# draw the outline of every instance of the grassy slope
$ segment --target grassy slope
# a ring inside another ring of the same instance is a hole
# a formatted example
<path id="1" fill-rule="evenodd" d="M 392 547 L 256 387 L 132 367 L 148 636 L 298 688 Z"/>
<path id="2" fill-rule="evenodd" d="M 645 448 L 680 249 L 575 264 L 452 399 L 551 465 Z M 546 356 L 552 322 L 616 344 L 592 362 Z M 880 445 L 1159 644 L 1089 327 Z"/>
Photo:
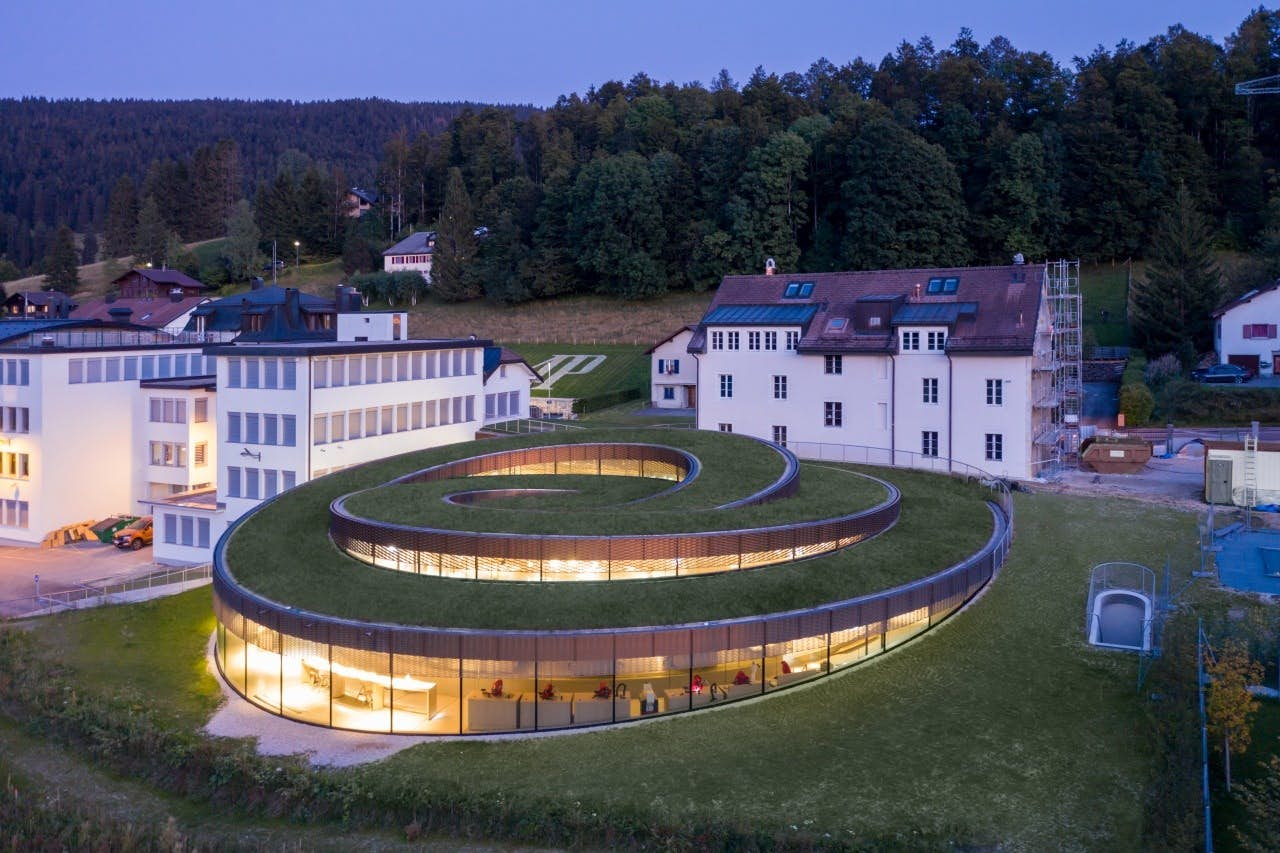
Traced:
<path id="1" fill-rule="evenodd" d="M 1083 306 L 1083 322 L 1085 330 L 1093 330 L 1096 344 L 1100 346 L 1122 346 L 1128 344 L 1127 315 L 1127 279 L 1130 269 L 1124 264 L 1081 264 L 1081 287 Z M 1142 271 L 1142 265 L 1136 262 L 1133 266 L 1133 276 L 1139 276 Z M 1107 316 L 1106 323 L 1102 319 L 1104 310 Z"/>
<path id="2" fill-rule="evenodd" d="M 550 796 L 588 811 L 654 815 L 654 821 L 700 815 L 785 831 L 790 826 L 830 833 L 838 841 L 893 837 L 911 849 L 939 839 L 1023 849 L 1138 849 L 1152 761 L 1142 700 L 1134 691 L 1136 661 L 1131 655 L 1095 651 L 1083 641 L 1083 616 L 1090 566 L 1105 560 L 1134 560 L 1157 566 L 1172 547 L 1176 563 L 1189 564 L 1195 517 L 1130 501 L 1018 494 L 1016 501 L 1018 532 L 1010 563 L 982 598 L 944 626 L 890 655 L 841 676 L 754 703 L 617 730 L 515 741 L 434 743 L 418 746 L 389 761 L 348 772 L 376 791 L 402 800 L 437 784 L 456 786 L 467 796 L 513 800 Z M 208 635 L 208 593 L 202 589 L 161 603 L 135 617 L 131 606 L 37 622 L 42 636 L 57 627 L 68 662 L 101 684 L 120 686 L 155 669 L 187 676 L 158 678 L 149 701 L 164 706 L 207 686 L 200 651 Z M 101 623 L 93 638 L 116 637 L 112 622 L 131 625 L 137 642 L 106 655 L 77 640 L 73 625 L 87 620 Z M 187 638 L 165 632 L 152 644 L 148 626 L 167 611 L 186 628 Z"/>
<path id="3" fill-rule="evenodd" d="M 583 397 L 631 388 L 647 389 L 650 379 L 650 363 L 643 346 L 599 344 L 519 344 L 512 347 L 545 377 L 549 376 L 545 363 L 554 355 L 590 354 L 606 356 L 606 360 L 588 373 L 565 376 L 554 383 L 553 387 L 547 390 L 535 388 L 534 396 Z"/>

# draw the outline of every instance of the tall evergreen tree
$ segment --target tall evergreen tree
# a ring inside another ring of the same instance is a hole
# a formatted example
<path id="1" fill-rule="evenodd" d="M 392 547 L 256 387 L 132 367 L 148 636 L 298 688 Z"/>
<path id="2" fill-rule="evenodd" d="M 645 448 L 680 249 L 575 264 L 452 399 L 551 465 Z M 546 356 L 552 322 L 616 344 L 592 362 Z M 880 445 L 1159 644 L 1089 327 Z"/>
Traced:
<path id="1" fill-rule="evenodd" d="M 111 193 L 104 233 L 104 251 L 107 257 L 118 258 L 131 254 L 135 244 L 139 205 L 135 184 L 127 174 L 119 178 Z"/>
<path id="2" fill-rule="evenodd" d="M 81 264 L 86 265 L 94 263 L 98 261 L 99 244 L 96 236 L 91 230 L 85 234 L 81 250 Z"/>
<path id="3" fill-rule="evenodd" d="M 226 260 L 231 281 L 245 281 L 257 272 L 261 255 L 259 247 L 260 233 L 248 200 L 240 199 L 225 223 L 226 240 L 222 254 Z"/>
<path id="4" fill-rule="evenodd" d="M 469 268 L 476 251 L 475 225 L 470 198 L 464 185 L 461 170 L 455 167 L 449 171 L 441 213 L 436 228 L 436 241 L 432 259 L 431 283 L 433 291 L 444 301 L 462 301 L 478 298 L 481 294 L 480 286 Z"/>
<path id="5" fill-rule="evenodd" d="M 1149 253 L 1146 274 L 1133 282 L 1129 296 L 1129 315 L 1133 335 L 1151 358 L 1173 352 L 1189 362 L 1196 354 L 1213 349 L 1213 311 L 1219 303 L 1221 290 L 1220 274 L 1214 258 L 1208 220 L 1195 206 L 1190 191 L 1179 186 L 1172 205 L 1161 214 Z"/>
<path id="6" fill-rule="evenodd" d="M 69 226 L 63 224 L 58 228 L 45 257 L 43 267 L 45 275 L 43 281 L 45 286 L 64 293 L 74 293 L 79 287 L 78 265 L 79 257 L 75 244 L 74 235 Z"/>
<path id="7" fill-rule="evenodd" d="M 149 263 L 158 267 L 165 261 L 170 232 L 161 213 L 159 203 L 154 195 L 148 195 L 142 203 L 139 212 L 133 248 L 134 262 L 136 266 L 142 266 Z"/>

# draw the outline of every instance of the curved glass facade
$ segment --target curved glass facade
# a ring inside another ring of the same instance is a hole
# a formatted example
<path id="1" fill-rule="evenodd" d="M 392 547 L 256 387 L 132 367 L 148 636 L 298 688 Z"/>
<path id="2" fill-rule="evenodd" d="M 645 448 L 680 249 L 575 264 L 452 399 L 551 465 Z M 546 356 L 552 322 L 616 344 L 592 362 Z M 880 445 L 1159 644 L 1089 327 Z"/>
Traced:
<path id="1" fill-rule="evenodd" d="M 770 693 L 850 666 L 902 643 L 944 620 L 984 586 L 1004 562 L 1012 536 L 1008 500 L 991 507 L 995 530 L 984 547 L 961 563 L 896 589 L 803 610 L 692 625 L 552 632 L 440 629 L 358 622 L 293 610 L 240 588 L 225 563 L 225 536 L 215 553 L 213 585 L 217 623 L 216 661 L 226 681 L 252 704 L 290 719 L 344 729 L 411 734 L 460 735 L 586 727 L 696 709 Z"/>

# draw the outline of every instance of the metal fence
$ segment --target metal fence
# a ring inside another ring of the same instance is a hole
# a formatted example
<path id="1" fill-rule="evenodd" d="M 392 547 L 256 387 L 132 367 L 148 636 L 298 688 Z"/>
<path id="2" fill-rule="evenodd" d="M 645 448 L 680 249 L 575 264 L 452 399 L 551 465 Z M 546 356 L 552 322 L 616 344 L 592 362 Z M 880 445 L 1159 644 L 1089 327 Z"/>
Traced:
<path id="1" fill-rule="evenodd" d="M 175 594 L 210 582 L 212 574 L 211 564 L 201 566 L 167 569 L 149 573 L 143 576 L 108 584 L 82 584 L 68 589 L 49 592 L 40 590 L 38 578 L 33 584 L 34 588 L 31 596 L 0 602 L 0 620 L 9 620 L 73 609 L 79 609 L 144 600 L 162 595 Z"/>

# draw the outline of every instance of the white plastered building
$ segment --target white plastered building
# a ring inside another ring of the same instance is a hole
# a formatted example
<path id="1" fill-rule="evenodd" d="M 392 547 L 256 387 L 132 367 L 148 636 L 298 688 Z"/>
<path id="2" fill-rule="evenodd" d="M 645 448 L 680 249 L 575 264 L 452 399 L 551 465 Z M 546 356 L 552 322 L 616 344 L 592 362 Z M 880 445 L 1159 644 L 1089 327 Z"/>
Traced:
<path id="1" fill-rule="evenodd" d="M 1228 363 L 1250 368 L 1256 375 L 1260 373 L 1280 376 L 1280 334 L 1280 279 L 1263 287 L 1251 290 L 1214 312 L 1215 324 L 1214 328 L 1215 348 L 1220 363 Z"/>
<path id="2" fill-rule="evenodd" d="M 689 354 L 688 347 L 696 330 L 696 326 L 686 326 L 647 350 L 651 360 L 651 405 L 655 408 L 678 409 L 697 408 L 698 361 Z"/>
<path id="3" fill-rule="evenodd" d="M 1003 477 L 1031 478 L 1053 457 L 1054 447 L 1044 445 L 1054 405 L 1049 355 L 1051 330 L 1043 264 L 990 267 L 727 277 L 680 355 L 680 333 L 652 350 L 655 406 L 663 404 L 670 378 L 658 372 L 658 359 L 688 359 L 696 382 L 697 428 L 740 432 L 792 446 L 804 456 L 843 457 L 836 445 L 880 449 L 897 464 L 935 467 L 948 458 Z"/>

